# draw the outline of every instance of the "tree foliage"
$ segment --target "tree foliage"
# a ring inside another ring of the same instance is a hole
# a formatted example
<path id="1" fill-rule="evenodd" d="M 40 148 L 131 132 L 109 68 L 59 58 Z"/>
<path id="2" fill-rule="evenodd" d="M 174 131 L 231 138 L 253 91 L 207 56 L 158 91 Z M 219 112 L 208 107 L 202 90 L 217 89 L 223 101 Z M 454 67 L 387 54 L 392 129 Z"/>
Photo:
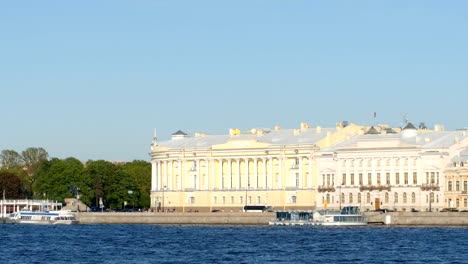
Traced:
<path id="1" fill-rule="evenodd" d="M 17 152 L 13 150 L 3 150 L 0 154 L 0 162 L 2 165 L 2 167 L 8 169 L 20 167 L 23 165 L 23 160 L 21 155 Z"/>
<path id="2" fill-rule="evenodd" d="M 0 194 L 3 195 L 3 190 L 5 193 L 5 197 L 11 199 L 20 199 L 24 198 L 24 194 L 20 178 L 15 174 L 4 170 L 3 169 L 0 173 Z"/>
<path id="3" fill-rule="evenodd" d="M 106 160 L 88 161 L 84 164 L 75 158 L 60 159 L 56 158 L 48 159 L 48 154 L 43 148 L 28 148 L 19 155 L 13 151 L 2 151 L 1 159 L 9 160 L 5 163 L 10 165 L 3 167 L 1 172 L 6 174 L 4 184 L 9 186 L 8 198 L 32 197 L 38 199 L 46 198 L 63 202 L 65 198 L 78 198 L 89 206 L 99 206 L 99 200 L 102 199 L 106 207 L 117 209 L 123 207 L 126 201 L 127 206 L 150 207 L 150 188 L 151 166 L 149 162 L 138 160 L 122 164 L 115 164 Z"/>

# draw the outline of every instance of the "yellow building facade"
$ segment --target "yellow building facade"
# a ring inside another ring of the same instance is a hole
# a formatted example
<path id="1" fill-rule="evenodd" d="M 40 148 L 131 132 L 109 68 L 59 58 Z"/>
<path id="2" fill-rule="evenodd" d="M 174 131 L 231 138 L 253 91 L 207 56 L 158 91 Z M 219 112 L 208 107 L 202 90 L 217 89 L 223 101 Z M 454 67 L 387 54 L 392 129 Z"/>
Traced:
<path id="1" fill-rule="evenodd" d="M 151 180 L 151 206 L 153 210 L 162 211 L 195 212 L 200 211 L 241 211 L 245 205 L 270 205 L 276 210 L 293 209 L 314 209 L 317 205 L 316 162 L 316 152 L 364 131 L 365 127 L 343 122 L 332 128 L 311 127 L 306 123 L 301 123 L 298 129 L 281 129 L 278 125 L 273 129 L 253 129 L 244 133 L 237 129 L 231 129 L 227 135 L 208 135 L 200 133 L 190 136 L 180 131 L 173 134 L 170 140 L 159 142 L 155 135 L 151 149 L 152 175 Z"/>
<path id="2" fill-rule="evenodd" d="M 454 157 L 449 165 L 445 171 L 446 178 L 445 187 L 446 185 L 445 196 L 445 208 L 449 208 L 459 210 L 468 210 L 468 149 L 461 152 L 458 156 Z"/>

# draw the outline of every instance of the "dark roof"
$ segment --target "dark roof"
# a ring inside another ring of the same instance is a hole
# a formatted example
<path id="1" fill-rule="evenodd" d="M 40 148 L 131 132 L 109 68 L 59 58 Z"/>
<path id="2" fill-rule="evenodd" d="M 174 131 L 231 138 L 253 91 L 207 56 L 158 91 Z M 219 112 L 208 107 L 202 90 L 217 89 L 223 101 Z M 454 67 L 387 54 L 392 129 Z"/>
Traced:
<path id="1" fill-rule="evenodd" d="M 386 133 L 389 134 L 394 134 L 398 132 L 395 131 L 391 128 L 385 128 Z"/>
<path id="2" fill-rule="evenodd" d="M 415 129 L 416 131 L 416 127 L 411 123 L 407 123 L 405 127 L 404 126 L 403 130 L 408 129 Z"/>
<path id="3" fill-rule="evenodd" d="M 186 136 L 187 134 L 180 130 L 178 130 L 178 131 L 172 134 L 173 135 L 181 135 Z"/>
<path id="4" fill-rule="evenodd" d="M 373 127 L 375 126 L 371 126 L 371 128 L 365 133 L 368 134 L 380 134 L 380 132 L 375 128 Z"/>

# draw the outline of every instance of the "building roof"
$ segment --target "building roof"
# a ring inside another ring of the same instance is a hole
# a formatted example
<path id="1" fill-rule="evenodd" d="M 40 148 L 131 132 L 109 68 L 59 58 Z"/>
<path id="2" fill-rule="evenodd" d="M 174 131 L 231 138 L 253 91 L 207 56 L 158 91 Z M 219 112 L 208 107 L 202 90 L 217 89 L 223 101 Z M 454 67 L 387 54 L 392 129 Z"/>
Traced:
<path id="1" fill-rule="evenodd" d="M 334 151 L 354 149 L 358 149 L 357 142 L 374 141 L 394 141 L 392 142 L 398 141 L 398 144 L 393 144 L 392 147 L 411 147 L 423 149 L 447 149 L 458 141 L 460 141 L 468 137 L 467 133 L 464 131 L 441 131 L 437 132 L 429 132 L 421 133 L 414 137 L 402 137 L 402 133 L 390 134 L 375 134 L 355 135 L 324 150 L 325 151 Z M 375 144 L 375 148 L 386 148 L 384 144 L 378 143 L 380 144 Z"/>
<path id="2" fill-rule="evenodd" d="M 416 129 L 416 128 L 412 123 L 408 122 L 405 126 L 404 128 L 403 126 L 403 130 L 408 129 Z"/>
<path id="3" fill-rule="evenodd" d="M 227 143 L 231 140 L 255 140 L 260 143 L 265 143 L 273 145 L 300 145 L 315 144 L 326 136 L 328 132 L 334 132 L 337 130 L 333 128 L 324 128 L 320 129 L 311 128 L 302 130 L 297 129 L 265 130 L 264 133 L 255 134 L 250 132 L 242 133 L 239 135 L 234 136 L 226 135 L 209 135 L 198 137 L 192 137 L 188 136 L 180 139 L 174 139 L 158 142 L 158 146 L 174 149 L 186 149 L 209 148 L 215 145 L 223 144 Z M 174 135 L 180 131 L 173 134 Z"/>
<path id="4" fill-rule="evenodd" d="M 180 130 L 179 130 L 171 135 L 175 136 L 173 135 L 179 135 L 186 136 L 187 134 Z"/>

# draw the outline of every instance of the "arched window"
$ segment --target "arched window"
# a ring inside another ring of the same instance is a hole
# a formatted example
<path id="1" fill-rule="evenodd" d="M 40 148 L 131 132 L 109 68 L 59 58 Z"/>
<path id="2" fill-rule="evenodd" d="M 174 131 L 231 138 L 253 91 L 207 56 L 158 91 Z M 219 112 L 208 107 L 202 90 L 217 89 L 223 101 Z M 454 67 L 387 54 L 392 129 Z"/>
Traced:
<path id="1" fill-rule="evenodd" d="M 343 192 L 341 195 L 341 203 L 345 203 L 345 195 Z"/>
<path id="2" fill-rule="evenodd" d="M 361 193 L 358 193 L 357 197 L 358 201 L 356 202 L 361 203 Z"/>
<path id="3" fill-rule="evenodd" d="M 371 202 L 371 197 L 370 193 L 367 193 L 366 198 L 366 202 L 369 203 Z"/>
<path id="4" fill-rule="evenodd" d="M 413 204 L 416 203 L 416 195 L 413 191 L 411 201 Z"/>
<path id="5" fill-rule="evenodd" d="M 353 203 L 353 194 L 351 193 L 349 193 L 349 202 L 350 204 Z"/>
<path id="6" fill-rule="evenodd" d="M 389 195 L 387 191 L 385 194 L 385 203 L 389 203 Z"/>
<path id="7" fill-rule="evenodd" d="M 403 194 L 403 203 L 407 203 L 407 195 L 405 191 Z"/>
<path id="8" fill-rule="evenodd" d="M 398 193 L 395 192 L 394 195 L 394 203 L 398 203 Z"/>

